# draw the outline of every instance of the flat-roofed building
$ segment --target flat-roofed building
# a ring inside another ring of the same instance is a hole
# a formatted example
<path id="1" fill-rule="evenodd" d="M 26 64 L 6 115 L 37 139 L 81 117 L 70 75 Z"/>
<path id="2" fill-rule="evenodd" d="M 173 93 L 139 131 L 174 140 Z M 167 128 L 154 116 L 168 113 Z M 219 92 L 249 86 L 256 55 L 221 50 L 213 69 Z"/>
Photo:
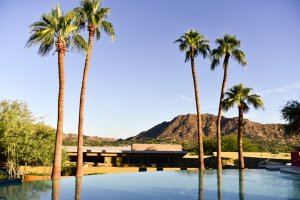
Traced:
<path id="1" fill-rule="evenodd" d="M 93 163 L 96 165 L 101 165 L 124 166 L 136 166 L 169 167 L 181 167 L 182 159 L 188 153 L 182 150 L 182 145 L 164 144 L 131 144 L 133 145 L 118 147 L 104 147 L 84 146 L 83 151 L 83 159 L 84 163 Z M 77 146 L 65 146 L 69 156 L 70 162 L 76 162 L 77 158 Z"/>

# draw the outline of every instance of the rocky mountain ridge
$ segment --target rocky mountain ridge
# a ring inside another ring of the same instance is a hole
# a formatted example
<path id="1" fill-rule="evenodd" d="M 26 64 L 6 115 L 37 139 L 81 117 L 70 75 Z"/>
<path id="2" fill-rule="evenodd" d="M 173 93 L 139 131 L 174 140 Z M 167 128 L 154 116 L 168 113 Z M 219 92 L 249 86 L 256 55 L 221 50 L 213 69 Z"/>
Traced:
<path id="1" fill-rule="evenodd" d="M 189 114 L 185 115 L 179 115 L 169 122 L 163 122 L 157 125 L 146 131 L 142 132 L 136 136 L 127 139 L 135 141 L 146 139 L 163 139 L 177 141 L 188 141 L 197 140 L 197 118 L 195 114 Z M 263 124 L 244 119 L 244 136 L 252 138 L 257 137 L 263 139 L 272 138 L 276 138 L 280 139 L 285 137 L 284 129 L 282 124 Z M 201 114 L 202 124 L 202 128 L 204 137 L 215 137 L 216 131 L 216 124 L 217 116 L 210 114 Z M 230 118 L 222 117 L 221 122 L 221 131 L 222 135 L 232 134 L 237 133 L 237 128 L 238 118 Z"/>

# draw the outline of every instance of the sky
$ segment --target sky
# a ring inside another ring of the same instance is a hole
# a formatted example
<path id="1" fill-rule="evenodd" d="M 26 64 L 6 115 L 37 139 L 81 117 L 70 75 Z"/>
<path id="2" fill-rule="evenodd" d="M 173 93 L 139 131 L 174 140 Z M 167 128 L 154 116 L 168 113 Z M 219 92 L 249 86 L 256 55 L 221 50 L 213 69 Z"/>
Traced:
<path id="1" fill-rule="evenodd" d="M 87 86 L 84 129 L 85 134 L 103 137 L 126 138 L 147 130 L 164 121 L 169 121 L 179 115 L 196 112 L 193 83 L 190 64 L 184 62 L 184 54 L 178 51 L 178 45 L 173 42 L 190 29 L 196 29 L 210 41 L 211 49 L 216 48 L 215 40 L 225 33 L 234 34 L 241 42 L 241 50 L 245 52 L 248 67 L 244 68 L 231 58 L 229 62 L 228 89 L 236 84 L 243 83 L 245 87 L 253 87 L 253 92 L 261 95 L 265 105 L 265 110 L 251 110 L 244 117 L 253 121 L 263 123 L 285 123 L 280 114 L 280 109 L 288 100 L 300 98 L 300 1 L 296 0 L 247 0 L 243 1 L 233 0 L 224 1 L 210 0 L 101 0 L 101 6 L 111 8 L 111 13 L 108 19 L 114 26 L 116 34 L 114 43 L 103 33 L 100 41 L 94 42 L 93 51 Z M 41 118 L 46 124 L 56 127 L 57 113 L 58 78 L 57 54 L 42 57 L 37 54 L 38 47 L 24 48 L 29 36 L 29 25 L 38 20 L 43 13 L 48 12 L 57 1 L 50 0 L 34 1 L 1 0 L 0 5 L 0 36 L 1 40 L 0 99 L 19 100 L 25 102 L 36 117 Z M 68 51 L 65 58 L 65 79 L 66 77 L 64 133 L 77 133 L 80 91 L 85 55 Z M 223 66 L 218 66 L 214 71 L 210 71 L 210 60 L 198 56 L 195 60 L 199 87 L 201 106 L 201 113 L 209 113 L 217 115 L 218 104 L 223 74 Z M 59 3 L 64 13 L 78 6 L 80 1 L 61 0 Z M 224 117 L 237 117 L 237 108 L 224 113 Z M 85 38 L 86 33 L 82 33 Z"/>

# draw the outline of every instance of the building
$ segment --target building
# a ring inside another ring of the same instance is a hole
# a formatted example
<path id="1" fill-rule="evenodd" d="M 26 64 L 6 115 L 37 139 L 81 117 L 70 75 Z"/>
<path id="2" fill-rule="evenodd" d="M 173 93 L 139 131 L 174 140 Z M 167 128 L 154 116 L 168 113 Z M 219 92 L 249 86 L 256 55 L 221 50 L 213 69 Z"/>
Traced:
<path id="1" fill-rule="evenodd" d="M 97 165 L 116 166 L 128 166 L 151 167 L 182 167 L 184 162 L 183 161 L 183 157 L 188 153 L 182 150 L 182 145 L 160 144 L 133 144 L 129 146 L 117 147 L 101 147 L 85 146 L 83 150 L 83 159 L 84 163 L 88 163 L 97 166 Z M 77 158 L 77 146 L 65 146 L 69 156 L 70 162 L 76 162 Z"/>

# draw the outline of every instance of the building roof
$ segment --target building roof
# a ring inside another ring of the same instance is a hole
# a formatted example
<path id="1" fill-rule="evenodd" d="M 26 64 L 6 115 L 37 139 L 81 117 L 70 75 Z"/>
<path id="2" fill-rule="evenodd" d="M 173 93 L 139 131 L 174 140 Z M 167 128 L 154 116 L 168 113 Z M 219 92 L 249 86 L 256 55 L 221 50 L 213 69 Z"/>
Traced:
<path id="1" fill-rule="evenodd" d="M 84 146 L 83 148 L 83 152 L 103 153 L 122 153 L 122 151 L 129 151 L 131 150 L 131 146 L 113 147 L 106 147 L 88 146 Z M 64 146 L 66 149 L 68 153 L 72 153 L 77 152 L 77 146 Z"/>
<path id="2" fill-rule="evenodd" d="M 133 144 L 128 146 L 114 147 L 108 147 L 88 146 L 84 146 L 83 148 L 83 152 L 94 153 L 170 153 L 172 154 L 177 153 L 182 154 L 186 154 L 187 152 L 182 151 L 182 145 L 164 144 Z M 77 152 L 77 146 L 64 146 L 66 149 L 68 153 L 73 153 Z"/>

